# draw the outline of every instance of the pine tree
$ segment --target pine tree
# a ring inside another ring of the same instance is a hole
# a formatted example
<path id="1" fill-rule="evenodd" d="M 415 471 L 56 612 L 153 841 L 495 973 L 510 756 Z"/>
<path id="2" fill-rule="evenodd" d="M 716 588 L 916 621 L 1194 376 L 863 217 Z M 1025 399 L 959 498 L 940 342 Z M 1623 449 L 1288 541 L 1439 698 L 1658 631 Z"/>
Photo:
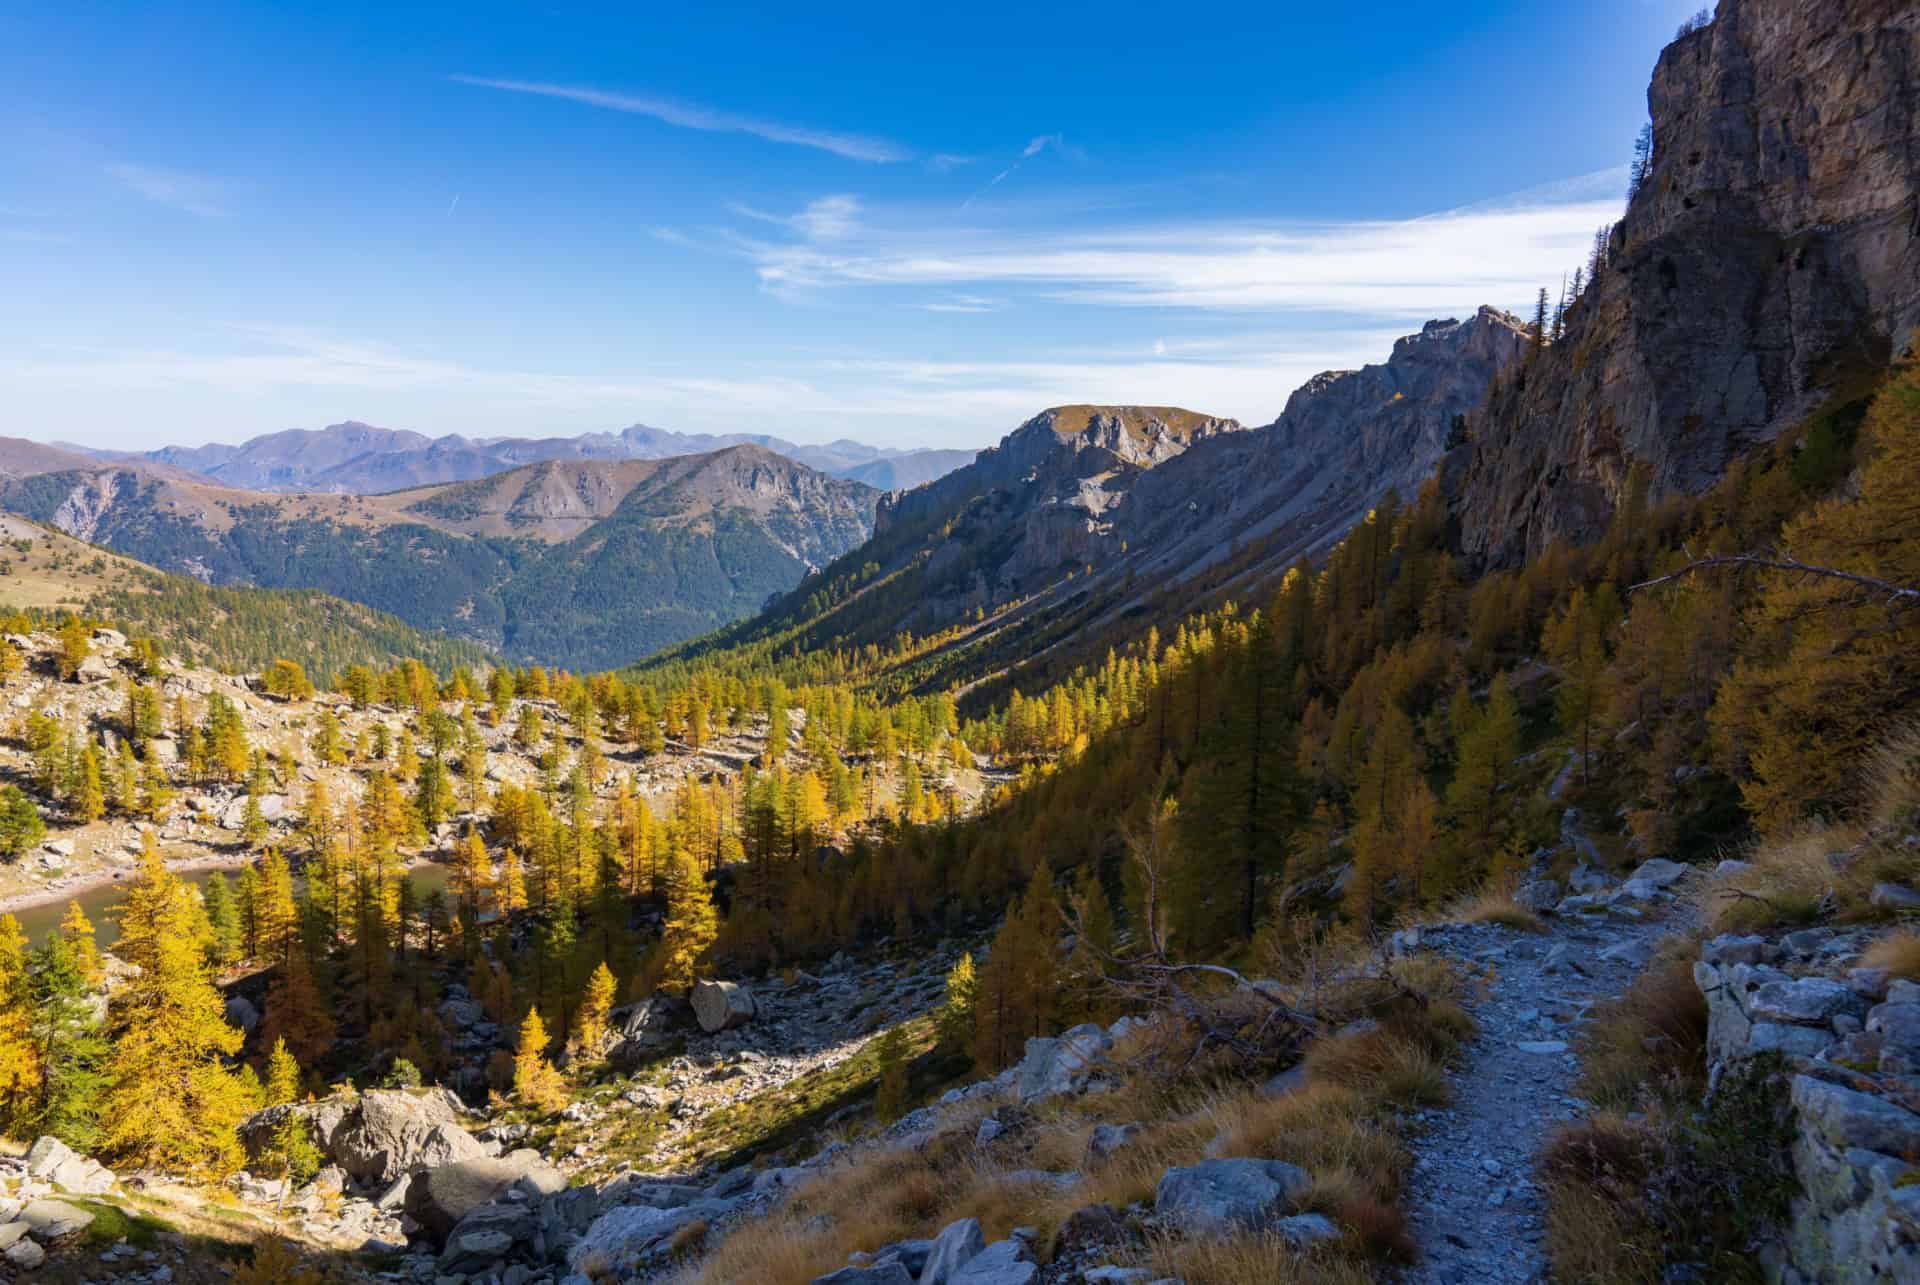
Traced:
<path id="1" fill-rule="evenodd" d="M 102 958 L 96 940 L 95 928 L 77 900 L 69 902 L 57 929 L 58 934 L 66 940 L 75 955 L 77 964 L 90 986 L 97 985 L 103 974 Z"/>
<path id="2" fill-rule="evenodd" d="M 208 880 L 203 889 L 205 909 L 211 932 L 209 960 L 217 968 L 223 968 L 238 959 L 241 942 L 240 916 L 226 877 L 217 871 Z"/>
<path id="3" fill-rule="evenodd" d="M 238 1083 L 223 1063 L 240 1049 L 241 1032 L 225 1023 L 222 998 L 207 975 L 196 912 L 187 890 L 163 863 L 149 833 L 139 872 L 123 903 L 118 954 L 141 968 L 113 998 L 108 1021 L 114 1039 L 103 1141 L 108 1152 L 132 1163 L 180 1172 L 222 1175 L 237 1167 L 241 1158 L 235 1127 L 248 1105 Z"/>
<path id="4" fill-rule="evenodd" d="M 911 1051 L 903 1024 L 895 1024 L 885 1030 L 874 1043 L 878 1072 L 874 1111 L 877 1119 L 884 1123 L 892 1123 L 905 1113 L 909 1089 L 908 1067 Z"/>
<path id="5" fill-rule="evenodd" d="M 544 1112 L 556 1111 L 566 1102 L 565 1082 L 544 1055 L 550 1039 L 536 1006 L 530 1007 L 523 1018 L 514 1063 L 513 1089 L 522 1103 Z"/>
<path id="6" fill-rule="evenodd" d="M 91 632 L 79 617 L 68 615 L 62 621 L 57 633 L 55 658 L 57 671 L 63 680 L 72 681 L 91 652 Z"/>
<path id="7" fill-rule="evenodd" d="M 56 932 L 30 959 L 28 992 L 31 1006 L 29 1035 L 42 1076 L 26 1133 L 52 1135 L 81 1151 L 90 1150 L 98 1141 L 100 1113 L 107 1082 L 104 1066 L 109 1050 L 91 1001 L 92 980 L 78 943 Z M 91 933 L 80 940 L 92 945 Z"/>

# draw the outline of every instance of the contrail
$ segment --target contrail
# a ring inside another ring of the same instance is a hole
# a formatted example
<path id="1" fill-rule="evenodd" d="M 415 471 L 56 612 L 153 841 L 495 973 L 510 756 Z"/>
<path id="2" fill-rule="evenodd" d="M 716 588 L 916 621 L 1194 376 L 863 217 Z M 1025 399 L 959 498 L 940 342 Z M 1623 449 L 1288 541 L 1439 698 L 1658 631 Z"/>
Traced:
<path id="1" fill-rule="evenodd" d="M 460 194 L 456 194 L 450 203 L 446 215 L 451 216 L 460 199 Z"/>

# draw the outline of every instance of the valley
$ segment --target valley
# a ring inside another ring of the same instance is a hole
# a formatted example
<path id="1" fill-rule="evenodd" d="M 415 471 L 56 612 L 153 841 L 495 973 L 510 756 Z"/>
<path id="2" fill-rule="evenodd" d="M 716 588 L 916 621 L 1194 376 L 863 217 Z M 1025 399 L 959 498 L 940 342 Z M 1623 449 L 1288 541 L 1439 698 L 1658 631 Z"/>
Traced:
<path id="1" fill-rule="evenodd" d="M 363 425 L 118 455 L 0 438 L 0 1277 L 158 1285 L 1448 1285 L 1858 1285 L 1920 1273 L 1920 132 L 1920 16 L 1906 0 L 1722 0 L 1662 40 L 1624 206 L 1522 317 L 1494 304 L 1396 324 L 1375 361 L 1316 374 L 1251 418 L 1163 402 L 1158 373 L 1103 401 L 1037 406 L 991 448 L 967 457 L 738 433 L 435 438 Z M 1024 307 L 1106 307 L 1132 286 L 1059 284 L 1060 263 L 1116 274 L 1120 237 L 988 254 L 994 221 L 1044 166 L 1099 163 L 1055 134 L 978 178 L 955 249 L 917 255 L 874 196 L 811 196 L 796 215 L 732 203 L 757 236 L 655 238 L 751 261 L 757 293 L 807 314 L 826 369 L 882 367 L 847 355 L 844 288 L 888 328 L 993 326 L 1016 348 Z M 455 90 L 758 148 L 928 184 L 969 158 L 603 93 L 458 75 Z M 908 375 L 922 397 L 999 407 L 976 362 L 928 357 Z M 1463 291 L 1520 242 L 1531 205 L 1439 265 Z M 1154 294 L 1156 372 L 1206 368 Z M 1365 255 L 1321 228 L 1316 272 L 1365 274 Z M 969 271 L 1039 282 L 890 299 Z M 1155 230 L 1155 272 L 1198 272 L 1172 226 Z M 1262 259 L 1295 253 L 1287 237 L 1232 230 Z M 1242 290 L 1213 311 L 1253 330 Z M 504 397 L 519 378 L 469 374 Z"/>

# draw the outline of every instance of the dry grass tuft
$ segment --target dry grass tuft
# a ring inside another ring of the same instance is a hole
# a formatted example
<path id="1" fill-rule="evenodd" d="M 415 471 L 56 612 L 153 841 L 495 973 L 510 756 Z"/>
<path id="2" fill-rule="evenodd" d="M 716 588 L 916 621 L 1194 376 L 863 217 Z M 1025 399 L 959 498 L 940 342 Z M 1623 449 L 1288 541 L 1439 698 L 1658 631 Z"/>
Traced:
<path id="1" fill-rule="evenodd" d="M 1865 967 L 1886 969 L 1892 977 L 1920 981 L 1920 934 L 1904 928 L 1890 931 L 1873 941 L 1861 955 L 1859 963 Z"/>
<path id="2" fill-rule="evenodd" d="M 1520 931 L 1544 934 L 1546 926 L 1537 914 L 1523 907 L 1515 900 L 1513 883 L 1509 882 L 1491 883 L 1451 904 L 1442 917 L 1443 922 L 1472 923 L 1494 923 Z"/>
<path id="3" fill-rule="evenodd" d="M 1284 1239 L 1270 1233 L 1247 1232 L 1228 1237 L 1156 1242 L 1145 1257 L 1145 1264 L 1159 1276 L 1180 1278 L 1190 1285 L 1372 1285 L 1372 1273 L 1365 1267 L 1324 1252 L 1301 1254 L 1294 1251 Z"/>
<path id="4" fill-rule="evenodd" d="M 1696 1097 L 1705 1084 L 1708 1019 L 1707 1003 L 1694 980 L 1692 971 L 1698 945 L 1684 941 L 1678 950 L 1664 952 L 1639 975 L 1624 995 L 1600 1008 L 1583 1035 L 1581 1093 L 1601 1106 L 1623 1110 L 1632 1109 L 1648 1091 L 1665 1098 Z"/>
<path id="5" fill-rule="evenodd" d="M 1706 881 L 1700 893 L 1702 916 L 1711 933 L 1748 933 L 1814 922 L 1829 903 L 1838 914 L 1860 913 L 1867 907 L 1872 881 L 1870 862 L 1842 857 L 1855 852 L 1864 844 L 1865 836 L 1857 827 L 1814 821 L 1757 845 L 1747 857 L 1748 868 Z"/>
<path id="6" fill-rule="evenodd" d="M 1907 725 L 1889 736 L 1873 755 L 1866 772 L 1861 811 L 1868 824 L 1876 829 L 1909 828 L 1920 819 L 1920 721 Z"/>

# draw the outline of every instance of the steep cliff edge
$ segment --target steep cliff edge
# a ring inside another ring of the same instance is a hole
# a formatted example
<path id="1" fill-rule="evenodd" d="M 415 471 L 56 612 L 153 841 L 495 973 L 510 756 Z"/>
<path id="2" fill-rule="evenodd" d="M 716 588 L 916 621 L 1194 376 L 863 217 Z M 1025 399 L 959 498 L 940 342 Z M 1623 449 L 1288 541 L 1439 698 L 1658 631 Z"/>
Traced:
<path id="1" fill-rule="evenodd" d="M 1475 449 L 1451 486 L 1465 552 L 1482 563 L 1511 564 L 1557 538 L 1588 540 L 1604 528 L 1633 468 L 1642 467 L 1653 495 L 1703 490 L 1747 446 L 1770 439 L 1834 395 L 1850 393 L 1913 341 L 1920 305 L 1920 13 L 1910 0 L 1723 0 L 1713 22 L 1674 41 L 1659 59 L 1648 94 L 1655 138 L 1650 171 L 1611 237 L 1597 278 L 1568 313 L 1565 338 L 1496 391 L 1471 426 Z"/>

